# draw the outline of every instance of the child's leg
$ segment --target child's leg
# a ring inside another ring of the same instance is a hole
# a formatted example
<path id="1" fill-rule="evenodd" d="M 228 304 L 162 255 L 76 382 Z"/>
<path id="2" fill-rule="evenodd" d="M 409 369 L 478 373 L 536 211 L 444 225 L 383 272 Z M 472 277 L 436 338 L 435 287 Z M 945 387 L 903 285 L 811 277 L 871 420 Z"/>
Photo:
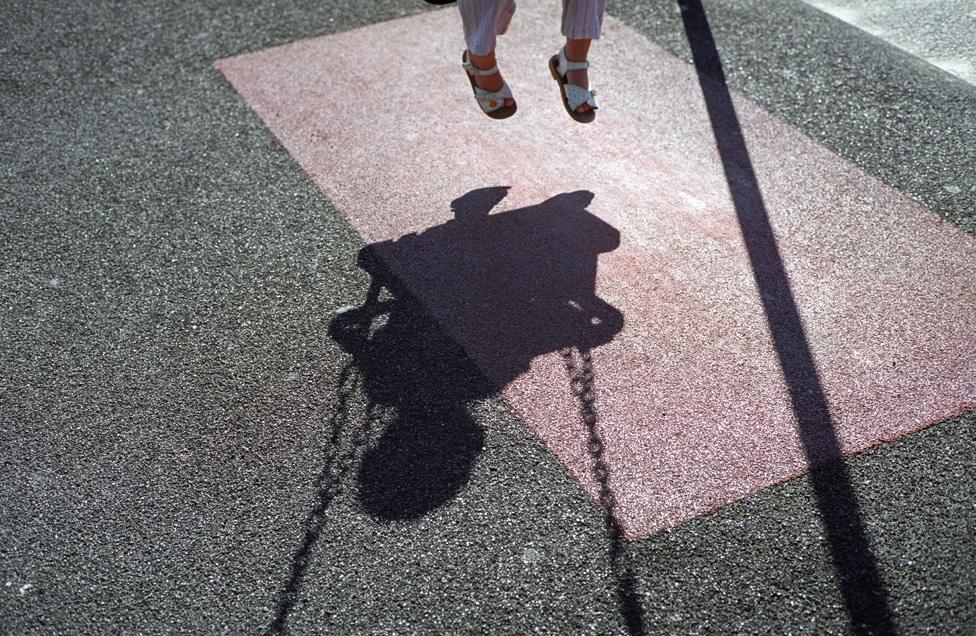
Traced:
<path id="1" fill-rule="evenodd" d="M 561 30 L 566 39 L 565 51 L 567 59 L 574 61 L 586 61 L 591 40 L 600 37 L 603 16 L 607 0 L 562 0 L 563 8 Z M 566 78 L 569 83 L 588 88 L 588 75 L 586 70 L 567 71 Z M 582 113 L 590 109 L 587 104 L 582 104 L 575 111 Z"/>
<path id="2" fill-rule="evenodd" d="M 505 33 L 516 9 L 515 0 L 458 0 L 466 44 L 470 61 L 478 68 L 488 69 L 496 64 L 495 55 L 496 37 Z M 479 88 L 490 91 L 501 90 L 504 81 L 499 73 L 488 76 L 475 76 L 475 83 Z M 505 98 L 504 106 L 509 107 L 515 104 L 513 99 Z"/>
<path id="3" fill-rule="evenodd" d="M 486 56 L 495 49 L 497 35 L 504 34 L 516 9 L 515 0 L 458 0 L 458 5 L 461 15 L 465 40 L 469 52 L 477 56 Z"/>

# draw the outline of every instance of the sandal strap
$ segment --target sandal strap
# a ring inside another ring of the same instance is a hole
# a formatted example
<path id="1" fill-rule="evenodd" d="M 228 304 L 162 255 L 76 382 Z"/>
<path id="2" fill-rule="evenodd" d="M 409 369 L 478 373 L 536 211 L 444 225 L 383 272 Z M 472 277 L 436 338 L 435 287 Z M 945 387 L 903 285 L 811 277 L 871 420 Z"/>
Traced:
<path id="1" fill-rule="evenodd" d="M 571 110 L 575 111 L 582 103 L 587 103 L 593 109 L 597 109 L 598 107 L 595 97 L 597 91 L 590 89 L 586 89 L 578 85 L 568 83 L 563 85 L 567 101 Z"/>
<path id="2" fill-rule="evenodd" d="M 465 57 L 465 61 L 463 61 L 463 66 L 469 75 L 487 76 L 499 73 L 499 69 L 497 63 L 488 69 L 480 69 L 473 64 L 468 57 Z"/>
<path id="3" fill-rule="evenodd" d="M 503 86 L 497 91 L 488 91 L 479 87 L 475 87 L 475 97 L 484 112 L 488 113 L 504 106 L 504 99 L 513 99 L 513 94 L 507 82 L 503 82 Z"/>
<path id="4" fill-rule="evenodd" d="M 583 70 L 588 69 L 589 65 L 588 61 L 569 61 L 565 54 L 565 47 L 562 47 L 559 52 L 559 62 L 557 70 L 563 77 L 567 71 L 574 70 Z"/>

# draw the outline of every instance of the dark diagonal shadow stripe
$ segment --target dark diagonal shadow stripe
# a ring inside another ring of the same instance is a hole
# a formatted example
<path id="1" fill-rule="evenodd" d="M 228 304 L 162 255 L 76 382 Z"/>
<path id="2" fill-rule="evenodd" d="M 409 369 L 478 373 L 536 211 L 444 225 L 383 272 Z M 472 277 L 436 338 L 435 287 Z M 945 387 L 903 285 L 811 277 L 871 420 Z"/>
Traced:
<path id="1" fill-rule="evenodd" d="M 853 632 L 860 634 L 888 634 L 896 631 L 886 590 L 870 547 L 855 494 L 841 452 L 823 388 L 788 279 L 738 118 L 725 79 L 723 67 L 703 6 L 699 0 L 681 0 L 679 5 L 703 96 L 744 241 L 798 425 L 807 460 L 813 470 L 811 478 L 823 524 L 830 544 L 834 566 Z"/>

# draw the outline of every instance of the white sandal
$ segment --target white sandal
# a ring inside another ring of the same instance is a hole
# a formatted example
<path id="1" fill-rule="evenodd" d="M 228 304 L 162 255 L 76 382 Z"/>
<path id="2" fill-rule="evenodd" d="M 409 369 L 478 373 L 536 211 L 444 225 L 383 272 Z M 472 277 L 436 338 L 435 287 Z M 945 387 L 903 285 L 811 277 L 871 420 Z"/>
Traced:
<path id="1" fill-rule="evenodd" d="M 509 117 L 517 111 L 517 103 L 510 106 L 504 106 L 504 99 L 514 99 L 509 85 L 503 79 L 503 86 L 497 91 L 488 91 L 477 86 L 475 82 L 475 75 L 488 76 L 500 73 L 497 64 L 489 69 L 480 69 L 468 60 L 468 53 L 465 49 L 462 55 L 462 65 L 467 74 L 477 102 L 484 113 L 495 119 L 503 119 Z"/>
<path id="2" fill-rule="evenodd" d="M 595 111 L 598 107 L 595 97 L 596 91 L 592 89 L 587 89 L 575 84 L 569 84 L 564 77 L 569 70 L 586 70 L 590 64 L 586 61 L 578 62 L 568 60 L 565 55 L 565 47 L 562 47 L 557 55 L 552 56 L 549 61 L 549 68 L 552 75 L 559 85 L 564 107 L 569 115 L 579 123 L 591 123 L 595 118 Z M 590 110 L 580 113 L 575 110 L 584 103 L 590 106 Z"/>

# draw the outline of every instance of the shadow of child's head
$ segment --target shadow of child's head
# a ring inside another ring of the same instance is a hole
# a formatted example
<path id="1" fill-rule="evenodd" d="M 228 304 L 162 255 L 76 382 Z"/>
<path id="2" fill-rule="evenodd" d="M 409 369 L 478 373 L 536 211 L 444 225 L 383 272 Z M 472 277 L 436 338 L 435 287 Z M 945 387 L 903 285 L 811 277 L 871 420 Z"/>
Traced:
<path id="1" fill-rule="evenodd" d="M 510 186 L 498 186 L 475 189 L 451 201 L 451 209 L 455 215 L 455 219 L 462 222 L 487 217 L 492 209 L 507 196 Z"/>

